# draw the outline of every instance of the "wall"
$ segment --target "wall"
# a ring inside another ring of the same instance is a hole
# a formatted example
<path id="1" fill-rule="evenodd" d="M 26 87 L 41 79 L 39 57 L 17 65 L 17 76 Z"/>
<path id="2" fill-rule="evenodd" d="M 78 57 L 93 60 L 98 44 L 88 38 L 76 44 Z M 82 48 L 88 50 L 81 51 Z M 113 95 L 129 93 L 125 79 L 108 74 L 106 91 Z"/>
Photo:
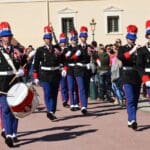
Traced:
<path id="1" fill-rule="evenodd" d="M 51 2 L 49 3 L 50 11 L 50 19 L 54 27 L 56 35 L 60 35 L 59 16 L 58 11 L 62 10 L 65 8 L 69 8 L 75 11 L 77 11 L 76 16 L 77 20 L 76 21 L 76 26 L 79 31 L 80 25 L 86 25 L 89 29 L 89 43 L 92 38 L 89 24 L 92 18 L 95 18 L 96 22 L 96 32 L 95 39 L 100 43 L 113 43 L 116 38 L 121 38 L 125 43 L 126 28 L 128 24 L 135 24 L 139 27 L 138 38 L 138 43 L 144 44 L 146 40 L 145 39 L 145 21 L 150 18 L 150 11 L 149 6 L 150 2 L 147 0 L 140 1 L 132 0 L 133 1 L 127 0 L 96 0 L 98 1 L 92 0 L 94 1 L 81 1 Z M 43 26 L 47 24 L 47 10 L 46 1 L 34 1 L 36 2 L 16 3 L 0 3 L 0 21 L 7 20 L 11 25 L 16 39 L 20 41 L 23 45 L 28 46 L 26 45 L 32 44 L 36 47 L 42 44 Z M 104 9 L 113 6 L 123 10 L 122 15 L 122 27 L 123 33 L 121 34 L 112 35 L 105 34 L 104 29 L 105 29 L 104 20 Z"/>

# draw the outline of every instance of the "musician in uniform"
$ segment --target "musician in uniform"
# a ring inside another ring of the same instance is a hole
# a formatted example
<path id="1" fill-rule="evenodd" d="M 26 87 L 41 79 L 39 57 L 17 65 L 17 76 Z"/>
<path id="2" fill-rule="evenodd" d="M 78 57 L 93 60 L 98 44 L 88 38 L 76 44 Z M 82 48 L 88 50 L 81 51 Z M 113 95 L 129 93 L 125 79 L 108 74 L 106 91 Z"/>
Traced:
<path id="1" fill-rule="evenodd" d="M 44 91 L 44 96 L 45 104 L 47 108 L 47 117 L 51 120 L 57 119 L 55 115 L 57 103 L 57 99 L 59 86 L 60 80 L 60 61 L 61 53 L 57 46 L 53 45 L 52 42 L 52 28 L 49 26 L 45 26 L 44 29 L 44 34 L 43 39 L 45 44 L 37 49 L 36 51 L 34 65 L 33 75 L 35 84 L 39 84 L 39 79 L 40 81 Z"/>
<path id="2" fill-rule="evenodd" d="M 146 22 L 146 34 L 145 36 L 148 40 L 149 41 L 145 44 L 147 45 L 145 45 L 139 49 L 137 55 L 138 53 L 137 58 L 137 65 L 139 73 L 143 83 L 146 85 L 147 93 L 150 98 L 150 20 L 149 20 L 147 21 Z"/>
<path id="3" fill-rule="evenodd" d="M 127 28 L 127 36 L 126 34 L 127 44 L 125 45 L 120 47 L 118 51 L 118 57 L 122 62 L 123 66 L 122 75 L 123 88 L 125 93 L 125 95 L 127 102 L 126 101 L 127 105 L 128 121 L 128 127 L 129 127 L 135 130 L 137 129 L 137 121 L 136 117 L 138 101 L 139 100 L 140 90 L 141 80 L 136 68 L 137 51 L 138 47 L 135 43 L 137 38 L 137 27 L 134 25 L 129 25 Z"/>
<path id="4" fill-rule="evenodd" d="M 79 36 L 80 40 L 80 45 L 79 43 L 78 48 L 74 54 L 71 58 L 75 61 L 76 65 L 74 72 L 76 79 L 79 91 L 79 96 L 81 103 L 81 111 L 83 115 L 85 115 L 87 114 L 88 96 L 89 87 L 90 77 L 90 56 L 88 52 L 88 51 L 90 47 L 87 43 L 88 33 L 87 34 L 88 30 L 87 27 L 83 26 L 80 28 L 80 32 Z"/>
<path id="5" fill-rule="evenodd" d="M 67 73 L 66 72 L 62 72 L 61 80 L 60 81 L 60 85 L 61 93 L 63 104 L 64 107 L 69 108 L 68 101 L 69 100 L 68 91 L 67 77 Z M 64 67 L 66 64 L 65 53 L 66 53 L 68 49 L 67 44 L 68 41 L 67 38 L 64 33 L 61 33 L 59 37 L 59 45 L 61 50 L 62 56 L 62 62 L 61 67 Z"/>
<path id="6" fill-rule="evenodd" d="M 70 109 L 71 111 L 75 111 L 80 110 L 79 103 L 78 88 L 77 83 L 75 78 L 75 74 L 76 60 L 73 60 L 72 57 L 78 49 L 77 40 L 78 42 L 78 35 L 77 31 L 74 30 L 70 32 L 71 34 L 70 43 L 70 47 L 69 45 L 68 50 L 65 55 L 65 56 L 67 63 L 67 68 L 68 66 L 67 72 L 67 76 L 68 86 L 70 101 Z"/>
<path id="7" fill-rule="evenodd" d="M 10 147 L 13 147 L 13 143 L 17 141 L 17 135 L 18 121 L 13 114 L 10 109 L 7 102 L 7 93 L 8 91 L 12 86 L 13 85 L 19 81 L 20 81 L 20 78 L 19 77 L 23 76 L 25 73 L 24 69 L 21 68 L 21 64 L 22 66 L 23 64 L 19 50 L 12 45 L 11 46 L 11 42 L 13 35 L 10 26 L 8 22 L 1 22 L 0 25 L 0 37 L 1 41 L 0 50 L 0 104 L 2 107 L 2 113 L 4 128 L 1 134 L 5 139 L 5 143 Z M 14 82 L 10 84 L 10 83 L 14 77 L 15 76 L 17 77 L 15 81 Z"/>

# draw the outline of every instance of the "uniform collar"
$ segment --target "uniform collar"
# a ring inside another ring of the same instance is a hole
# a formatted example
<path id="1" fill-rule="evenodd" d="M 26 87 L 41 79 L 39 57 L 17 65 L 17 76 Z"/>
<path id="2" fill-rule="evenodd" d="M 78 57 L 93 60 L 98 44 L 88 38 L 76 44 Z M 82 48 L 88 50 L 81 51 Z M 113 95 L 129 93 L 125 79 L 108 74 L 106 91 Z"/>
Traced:
<path id="1" fill-rule="evenodd" d="M 10 46 L 5 47 L 7 46 L 3 46 L 5 52 L 10 53 L 12 51 L 13 47 L 12 45 L 8 45 Z"/>
<path id="2" fill-rule="evenodd" d="M 131 48 L 132 48 L 132 45 L 131 44 L 127 44 L 128 47 Z"/>
<path id="3" fill-rule="evenodd" d="M 88 45 L 85 43 L 81 43 L 81 45 L 80 43 L 81 47 L 86 47 Z"/>
<path id="4" fill-rule="evenodd" d="M 68 47 L 66 47 L 66 45 L 65 47 L 61 47 L 62 51 L 63 50 Z"/>
<path id="5" fill-rule="evenodd" d="M 52 45 L 50 46 L 46 44 L 45 45 L 44 44 L 45 48 L 49 50 L 50 49 L 52 49 Z"/>

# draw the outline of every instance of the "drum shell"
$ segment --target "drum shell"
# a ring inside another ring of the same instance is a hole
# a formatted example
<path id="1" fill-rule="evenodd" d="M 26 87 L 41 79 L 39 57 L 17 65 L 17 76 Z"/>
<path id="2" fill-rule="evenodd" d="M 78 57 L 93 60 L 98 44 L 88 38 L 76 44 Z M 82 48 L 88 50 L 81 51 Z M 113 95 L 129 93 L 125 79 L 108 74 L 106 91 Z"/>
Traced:
<path id="1" fill-rule="evenodd" d="M 32 90 L 28 89 L 28 94 L 26 98 L 24 99 L 22 103 L 18 105 L 13 107 L 11 106 L 12 113 L 13 112 L 20 112 L 24 111 L 25 106 L 31 105 L 32 103 L 32 99 L 33 101 L 34 94 Z"/>
<path id="2" fill-rule="evenodd" d="M 37 107 L 39 104 L 39 96 L 35 94 L 37 93 L 34 93 L 34 98 L 33 98 L 31 110 L 27 112 L 13 112 L 14 116 L 19 119 L 23 118 L 29 115 L 33 112 L 34 112 Z"/>

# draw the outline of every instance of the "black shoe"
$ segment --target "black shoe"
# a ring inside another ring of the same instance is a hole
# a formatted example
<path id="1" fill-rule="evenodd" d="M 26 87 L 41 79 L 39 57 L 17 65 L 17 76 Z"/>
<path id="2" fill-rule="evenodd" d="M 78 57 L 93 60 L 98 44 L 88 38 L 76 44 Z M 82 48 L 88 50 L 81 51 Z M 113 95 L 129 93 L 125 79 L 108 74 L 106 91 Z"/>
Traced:
<path id="1" fill-rule="evenodd" d="M 132 125 L 132 129 L 135 130 L 137 130 L 137 123 L 135 121 Z"/>
<path id="2" fill-rule="evenodd" d="M 54 120 L 58 118 L 52 113 L 47 113 L 47 117 L 51 120 Z"/>
<path id="3" fill-rule="evenodd" d="M 80 107 L 75 107 L 75 111 L 76 111 L 80 110 Z"/>
<path id="4" fill-rule="evenodd" d="M 115 101 L 110 97 L 108 95 L 106 98 L 106 101 L 111 103 Z"/>
<path id="5" fill-rule="evenodd" d="M 13 140 L 14 142 L 18 142 L 18 138 L 16 137 L 14 137 Z"/>
<path id="6" fill-rule="evenodd" d="M 85 115 L 87 114 L 87 110 L 88 109 L 84 108 L 82 109 L 81 110 L 82 114 Z"/>
<path id="7" fill-rule="evenodd" d="M 67 102 L 63 102 L 63 107 L 68 108 L 70 107 L 69 103 L 68 105 Z"/>
<path id="8" fill-rule="evenodd" d="M 7 137 L 5 140 L 5 142 L 9 147 L 13 147 L 13 139 L 11 137 Z"/>
<path id="9" fill-rule="evenodd" d="M 99 101 L 104 101 L 105 98 L 103 97 L 99 97 Z"/>
<path id="10" fill-rule="evenodd" d="M 134 121 L 133 123 L 129 124 L 128 123 L 128 127 L 134 129 L 132 130 L 137 130 L 137 122 Z"/>
<path id="11" fill-rule="evenodd" d="M 76 111 L 76 108 L 75 107 L 71 107 L 70 110 L 72 111 Z"/>
<path id="12" fill-rule="evenodd" d="M 5 140 L 6 138 L 5 131 L 2 131 L 1 134 L 1 135 Z"/>

